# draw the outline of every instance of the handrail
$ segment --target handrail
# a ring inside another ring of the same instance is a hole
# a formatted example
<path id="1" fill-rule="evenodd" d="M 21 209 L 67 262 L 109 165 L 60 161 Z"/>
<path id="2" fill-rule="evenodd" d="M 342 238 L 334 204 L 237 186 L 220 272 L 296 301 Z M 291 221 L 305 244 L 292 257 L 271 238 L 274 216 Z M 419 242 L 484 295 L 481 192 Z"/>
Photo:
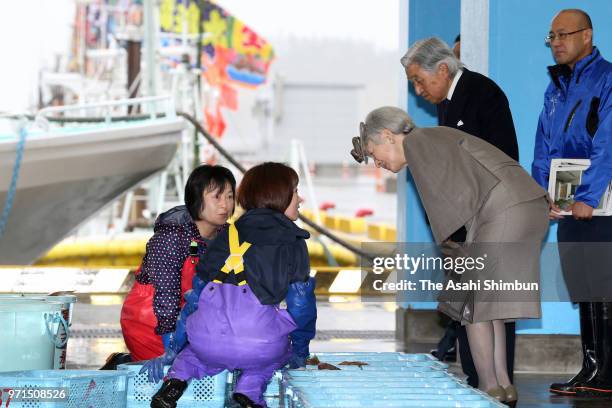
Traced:
<path id="1" fill-rule="evenodd" d="M 109 122 L 105 117 L 71 117 L 63 116 L 61 117 L 47 117 L 45 120 L 52 123 L 96 123 Z M 157 113 L 153 115 L 147 114 L 135 114 L 115 116 L 110 118 L 110 122 L 120 122 L 140 121 L 150 119 L 164 118 L 168 116 L 164 113 Z M 35 115 L 25 115 L 26 118 L 30 120 L 35 120 Z"/>
<path id="2" fill-rule="evenodd" d="M 99 102 L 90 104 L 76 105 L 69 105 L 49 107 L 44 108 L 37 112 L 34 119 L 37 124 L 48 120 L 47 115 L 55 113 L 63 113 L 73 111 L 84 110 L 98 108 L 107 108 L 106 113 L 103 120 L 110 123 L 112 120 L 111 112 L 110 108 L 122 106 L 127 106 L 141 104 L 149 104 L 155 107 L 155 103 L 160 102 L 166 102 L 165 113 L 169 118 L 175 116 L 173 99 L 169 96 L 165 95 L 166 96 L 155 96 L 135 98 L 112 101 Z M 154 108 L 147 114 L 152 120 L 158 115 Z"/>

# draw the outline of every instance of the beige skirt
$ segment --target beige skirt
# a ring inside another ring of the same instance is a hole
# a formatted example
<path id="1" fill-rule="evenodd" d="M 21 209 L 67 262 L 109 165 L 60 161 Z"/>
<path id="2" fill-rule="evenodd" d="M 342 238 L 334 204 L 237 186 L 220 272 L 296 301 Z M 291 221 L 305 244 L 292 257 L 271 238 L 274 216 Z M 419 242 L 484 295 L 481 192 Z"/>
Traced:
<path id="1" fill-rule="evenodd" d="M 495 320 L 510 320 L 541 317 L 541 311 L 539 285 L 540 279 L 540 256 L 541 244 L 549 225 L 548 214 L 549 210 L 548 203 L 545 197 L 522 203 L 503 209 L 508 193 L 502 188 L 495 188 L 481 210 L 467 225 L 466 252 L 475 258 L 483 257 L 484 268 L 478 271 L 474 270 L 466 277 L 480 285 L 474 291 L 474 302 L 472 314 L 472 323 Z"/>

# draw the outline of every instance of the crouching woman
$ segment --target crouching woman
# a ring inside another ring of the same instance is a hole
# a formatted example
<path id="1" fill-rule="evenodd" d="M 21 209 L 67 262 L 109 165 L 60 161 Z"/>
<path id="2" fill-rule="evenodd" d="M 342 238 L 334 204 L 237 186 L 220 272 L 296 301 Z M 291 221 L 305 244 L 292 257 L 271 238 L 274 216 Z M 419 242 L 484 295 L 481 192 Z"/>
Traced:
<path id="1" fill-rule="evenodd" d="M 305 240 L 310 237 L 308 232 L 296 226 L 299 205 L 302 201 L 297 192 L 298 176 L 291 168 L 279 163 L 263 163 L 247 171 L 238 190 L 237 198 L 240 205 L 246 212 L 227 229 L 219 233 L 200 262 L 197 271 L 200 282 L 194 282 L 194 289 L 187 297 L 188 304 L 198 303 L 190 317 L 178 319 L 174 350 L 182 350 L 176 355 L 172 350 L 159 359 L 159 363 L 172 364 L 167 379 L 152 401 L 151 407 L 175 407 L 189 380 L 219 373 L 224 370 L 241 370 L 233 397 L 242 407 L 266 407 L 263 393 L 274 372 L 288 363 L 293 367 L 303 366 L 309 353 L 308 344 L 315 334 L 316 304 L 314 293 L 315 281 L 310 276 L 309 258 Z M 185 320 L 186 339 L 180 338 L 180 328 Z M 287 304 L 287 310 L 280 309 L 279 305 L 285 299 Z"/>

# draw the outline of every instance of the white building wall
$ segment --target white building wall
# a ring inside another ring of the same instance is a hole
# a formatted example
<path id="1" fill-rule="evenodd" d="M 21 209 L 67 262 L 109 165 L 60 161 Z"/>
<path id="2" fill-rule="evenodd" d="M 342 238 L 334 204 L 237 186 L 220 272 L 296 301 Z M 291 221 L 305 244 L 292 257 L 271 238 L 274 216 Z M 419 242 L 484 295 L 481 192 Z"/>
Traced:
<path id="1" fill-rule="evenodd" d="M 270 74 L 270 85 L 257 91 L 241 91 L 239 112 L 227 113 L 228 128 L 222 142 L 230 150 L 252 161 L 271 160 L 288 161 L 290 140 L 296 138 L 304 143 L 308 160 L 320 164 L 340 164 L 351 160 L 348 153 L 351 137 L 357 135 L 358 124 L 371 109 L 384 105 L 397 105 L 402 69 L 396 52 L 378 51 L 369 43 L 344 40 L 326 40 L 287 38 L 271 39 L 277 56 Z"/>

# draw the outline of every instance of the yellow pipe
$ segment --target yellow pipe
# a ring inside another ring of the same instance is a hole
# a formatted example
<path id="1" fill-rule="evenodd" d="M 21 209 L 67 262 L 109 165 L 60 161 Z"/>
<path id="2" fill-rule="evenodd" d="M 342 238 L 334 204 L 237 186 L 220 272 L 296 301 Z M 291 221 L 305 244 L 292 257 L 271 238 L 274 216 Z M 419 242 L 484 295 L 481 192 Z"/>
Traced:
<path id="1" fill-rule="evenodd" d="M 140 263 L 145 252 L 147 237 L 129 238 L 120 238 L 108 240 L 102 239 L 87 239 L 61 242 L 53 248 L 34 265 L 40 266 L 60 266 L 105 268 L 122 266 L 135 269 Z M 341 266 L 358 265 L 358 258 L 351 252 L 338 245 L 332 244 L 327 247 L 332 255 Z M 326 264 L 327 260 L 322 245 L 317 242 L 307 241 L 308 250 L 313 264 Z"/>

